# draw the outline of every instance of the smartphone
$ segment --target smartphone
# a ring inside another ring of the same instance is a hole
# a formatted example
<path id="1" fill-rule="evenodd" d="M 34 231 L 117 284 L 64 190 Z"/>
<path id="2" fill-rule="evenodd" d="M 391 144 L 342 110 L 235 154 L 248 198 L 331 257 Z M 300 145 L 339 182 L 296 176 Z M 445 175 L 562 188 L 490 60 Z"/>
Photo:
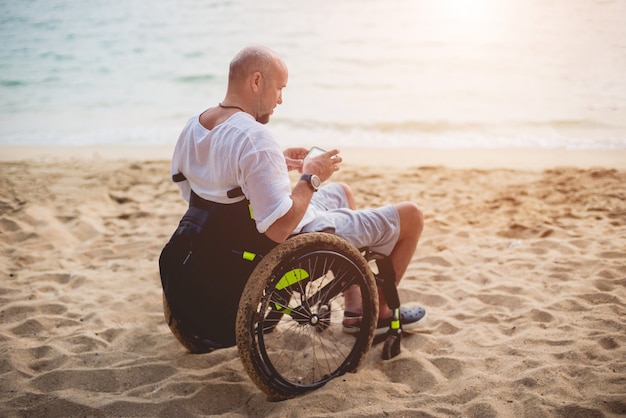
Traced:
<path id="1" fill-rule="evenodd" d="M 309 157 L 313 157 L 324 153 L 327 151 L 323 149 L 315 146 L 311 148 L 305 157 L 305 158 Z"/>

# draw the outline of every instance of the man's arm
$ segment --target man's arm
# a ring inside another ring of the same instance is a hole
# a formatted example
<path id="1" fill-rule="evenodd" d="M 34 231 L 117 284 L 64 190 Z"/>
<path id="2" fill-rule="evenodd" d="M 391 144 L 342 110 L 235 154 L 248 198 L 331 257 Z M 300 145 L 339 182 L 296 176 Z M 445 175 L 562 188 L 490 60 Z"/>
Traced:
<path id="1" fill-rule="evenodd" d="M 291 198 L 293 202 L 292 206 L 289 211 L 270 226 L 265 233 L 269 238 L 278 243 L 285 241 L 292 233 L 298 225 L 304 216 L 314 192 L 308 183 L 303 180 L 299 180 L 292 191 Z M 318 176 L 322 182 L 327 180 L 331 177 L 333 173 L 339 169 L 339 165 L 342 161 L 338 150 L 332 150 L 315 157 L 305 159 L 302 164 L 302 172 L 306 174 L 314 174 Z"/>
<path id="2" fill-rule="evenodd" d="M 269 238 L 278 243 L 285 241 L 292 233 L 304 216 L 310 201 L 314 192 L 305 181 L 299 180 L 292 191 L 291 198 L 293 202 L 291 209 L 287 213 L 277 220 L 269 227 L 265 233 Z"/>

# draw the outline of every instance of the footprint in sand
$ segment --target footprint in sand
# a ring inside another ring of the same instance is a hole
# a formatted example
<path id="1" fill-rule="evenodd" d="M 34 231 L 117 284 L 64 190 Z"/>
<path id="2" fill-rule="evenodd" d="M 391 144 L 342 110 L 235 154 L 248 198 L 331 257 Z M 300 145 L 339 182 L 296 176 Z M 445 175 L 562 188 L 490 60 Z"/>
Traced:
<path id="1" fill-rule="evenodd" d="M 102 369 L 76 369 L 56 370 L 35 377 L 32 381 L 32 385 L 39 390 L 46 392 L 51 388 L 58 390 L 66 390 L 73 389 L 83 392 L 104 392 L 114 394 L 121 394 L 131 389 L 147 385 L 153 385 L 164 380 L 178 372 L 176 368 L 168 365 L 152 364 Z"/>
<path id="2" fill-rule="evenodd" d="M 31 370 L 37 373 L 43 373 L 57 369 L 63 366 L 69 359 L 69 357 L 65 355 L 57 349 L 48 345 L 44 345 L 27 350 L 25 355 L 28 359 L 26 362 Z"/>
<path id="3" fill-rule="evenodd" d="M 408 357 L 398 357 L 392 360 L 382 363 L 382 369 L 385 374 L 391 381 L 405 384 L 417 392 L 422 392 L 432 388 L 436 385 L 437 380 L 434 374 L 427 370 L 427 365 L 418 359 L 406 356 Z"/>
<path id="4" fill-rule="evenodd" d="M 463 363 L 456 359 L 442 357 L 444 358 L 438 358 L 431 361 L 440 371 L 447 379 L 452 379 L 457 378 L 463 375 Z"/>

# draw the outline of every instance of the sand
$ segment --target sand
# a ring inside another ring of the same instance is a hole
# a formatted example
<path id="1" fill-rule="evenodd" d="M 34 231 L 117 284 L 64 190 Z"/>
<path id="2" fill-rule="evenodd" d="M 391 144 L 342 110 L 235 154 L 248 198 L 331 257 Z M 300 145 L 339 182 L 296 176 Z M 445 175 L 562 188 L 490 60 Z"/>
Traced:
<path id="1" fill-rule="evenodd" d="M 617 417 L 626 415 L 626 172 L 624 152 L 584 155 L 561 159 L 550 152 L 450 152 L 448 160 L 445 152 L 382 153 L 355 150 L 336 178 L 353 186 L 362 207 L 410 199 L 421 204 L 427 222 L 420 244 L 400 287 L 401 300 L 422 303 L 429 311 L 428 322 L 418 331 L 403 338 L 401 355 L 389 361 L 380 360 L 381 345 L 374 346 L 358 373 L 346 375 L 307 395 L 281 402 L 269 402 L 244 371 L 235 348 L 191 356 L 173 337 L 163 319 L 157 261 L 159 253 L 186 208 L 175 186 L 168 182 L 168 156 L 161 151 L 85 150 L 59 154 L 40 149 L 0 149 L 0 368 L 0 416 L 112 416 L 183 417 L 191 416 L 352 417 Z"/>

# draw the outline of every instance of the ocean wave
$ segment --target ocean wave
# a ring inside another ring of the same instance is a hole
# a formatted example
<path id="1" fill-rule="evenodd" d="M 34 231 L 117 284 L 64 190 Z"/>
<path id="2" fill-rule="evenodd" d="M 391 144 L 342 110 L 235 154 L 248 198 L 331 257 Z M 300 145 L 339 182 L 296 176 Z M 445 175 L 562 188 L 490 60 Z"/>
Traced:
<path id="1" fill-rule="evenodd" d="M 5 87 L 11 88 L 12 87 L 17 87 L 22 86 L 26 84 L 24 81 L 20 80 L 0 80 L 0 86 Z"/>
<path id="2" fill-rule="evenodd" d="M 469 148 L 553 148 L 576 149 L 626 149 L 626 134 L 618 129 L 582 121 L 557 121 L 553 123 L 515 124 L 498 126 L 485 124 L 465 124 L 443 121 L 380 122 L 364 124 L 337 123 L 311 120 L 293 121 L 276 118 L 268 126 L 283 146 L 321 146 L 325 148 L 338 147 L 456 149 Z M 0 145 L 55 146 L 127 145 L 146 146 L 174 145 L 184 122 L 177 124 L 86 130 L 14 130 L 0 129 Z"/>
<path id="3" fill-rule="evenodd" d="M 188 84 L 197 84 L 195 83 L 203 84 L 209 81 L 213 81 L 216 77 L 211 74 L 193 74 L 180 76 L 175 77 L 175 81 L 178 82 Z"/>
<path id="4" fill-rule="evenodd" d="M 277 123 L 286 125 L 296 129 L 324 129 L 340 131 L 361 130 L 375 131 L 384 133 L 393 132 L 419 132 L 432 133 L 459 132 L 489 132 L 506 130 L 520 131 L 553 128 L 571 128 L 584 130 L 611 131 L 619 131 L 621 127 L 586 119 L 531 121 L 504 121 L 488 123 L 439 120 L 373 121 L 369 122 L 344 122 L 323 120 L 303 119 L 299 120 L 283 118 L 279 116 L 272 119 Z"/>
<path id="5" fill-rule="evenodd" d="M 300 143 L 325 146 L 375 147 L 410 147 L 447 149 L 460 148 L 494 148 L 527 147 L 576 149 L 626 149 L 626 133 L 618 127 L 582 120 L 564 120 L 549 122 L 519 122 L 486 124 L 482 123 L 458 123 L 451 121 L 410 121 L 394 122 L 386 121 L 354 124 L 316 121 L 311 120 L 301 121 L 277 120 L 274 127 L 279 137 L 292 145 Z"/>

